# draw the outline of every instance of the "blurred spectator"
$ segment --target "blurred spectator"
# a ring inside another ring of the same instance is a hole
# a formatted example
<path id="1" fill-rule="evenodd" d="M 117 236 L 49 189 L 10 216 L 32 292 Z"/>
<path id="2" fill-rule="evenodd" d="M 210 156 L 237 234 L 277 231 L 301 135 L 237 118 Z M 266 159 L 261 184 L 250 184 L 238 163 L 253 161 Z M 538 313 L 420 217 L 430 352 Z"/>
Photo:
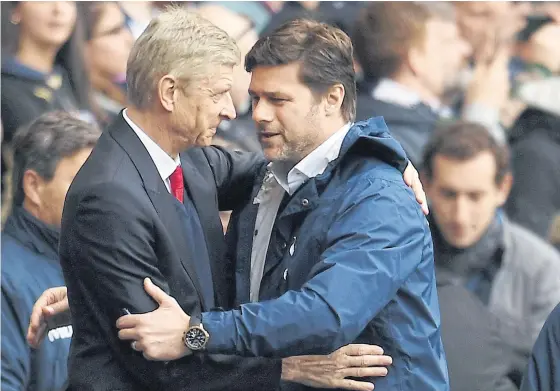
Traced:
<path id="1" fill-rule="evenodd" d="M 213 3 L 222 6 L 238 14 L 243 15 L 251 20 L 251 21 L 254 26 L 255 31 L 259 36 L 268 24 L 272 15 L 276 12 L 275 7 L 269 4 L 272 2 L 262 1 L 218 1 Z M 281 9 L 281 3 L 279 9 Z"/>
<path id="2" fill-rule="evenodd" d="M 118 3 L 125 16 L 126 24 L 132 34 L 134 39 L 138 38 L 148 25 L 152 18 L 158 14 L 159 10 L 154 1 L 119 1 Z"/>
<path id="3" fill-rule="evenodd" d="M 41 116 L 29 125 L 19 129 L 14 136 L 14 152 L 13 191 L 14 207 L 2 233 L 2 259 L 1 282 L 2 286 L 1 339 L 1 390 L 16 391 L 32 389 L 36 391 L 51 391 L 61 389 L 67 378 L 67 361 L 72 333 L 72 326 L 63 326 L 50 331 L 43 345 L 38 350 L 32 350 L 26 341 L 27 329 L 33 305 L 42 292 L 51 287 L 64 285 L 64 280 L 58 257 L 59 230 L 66 193 L 75 175 L 89 155 L 100 133 L 96 128 L 65 112 L 51 112 Z"/>
<path id="4" fill-rule="evenodd" d="M 67 111 L 90 110 L 88 79 L 83 56 L 83 35 L 80 24 L 76 23 L 77 17 L 76 4 L 72 2 L 56 2 L 2 2 L 2 27 L 1 114 L 5 133 L 3 142 L 10 142 L 13 134 L 19 126 L 27 124 L 45 112 L 60 109 Z"/>
<path id="5" fill-rule="evenodd" d="M 473 59 L 485 58 L 489 55 L 488 51 L 494 50 L 496 45 L 504 43 L 513 43 L 518 32 L 524 28 L 526 23 L 526 17 L 530 10 L 530 4 L 526 2 L 500 1 L 462 1 L 454 3 L 457 9 L 458 25 L 462 36 L 469 42 L 473 50 Z"/>
<path id="6" fill-rule="evenodd" d="M 213 3 L 203 3 L 196 10 L 200 15 L 225 31 L 236 41 L 241 53 L 242 62 L 234 68 L 233 85 L 230 92 L 237 116 L 235 120 L 224 121 L 220 124 L 216 134 L 216 141 L 230 145 L 234 144 L 240 149 L 248 151 L 260 152 L 261 148 L 257 136 L 256 128 L 250 114 L 251 100 L 248 91 L 251 76 L 244 68 L 244 57 L 259 38 L 250 19 L 221 5 Z"/>
<path id="7" fill-rule="evenodd" d="M 531 75 L 530 79 L 519 84 L 515 95 L 526 107 L 514 124 L 510 132 L 510 140 L 512 151 L 513 174 L 515 178 L 514 185 L 506 206 L 506 210 L 511 219 L 531 230 L 543 238 L 548 239 L 552 219 L 560 210 L 560 173 L 559 169 L 560 165 L 560 75 L 560 22 L 549 21 L 535 31 L 525 46 L 525 59 L 539 68 L 540 75 Z"/>
<path id="8" fill-rule="evenodd" d="M 86 39 L 85 52 L 87 65 L 90 75 L 93 94 L 93 101 L 96 106 L 96 113 L 101 124 L 107 124 L 123 109 L 126 103 L 126 70 L 128 57 L 134 40 L 130 31 L 126 28 L 124 15 L 116 2 L 82 2 L 78 5 L 84 21 Z"/>
<path id="9" fill-rule="evenodd" d="M 355 51 L 367 82 L 358 97 L 357 108 L 357 120 L 363 120 L 373 116 L 383 116 L 392 134 L 403 146 L 410 160 L 418 166 L 421 161 L 423 149 L 440 118 L 446 118 L 452 115 L 450 108 L 443 105 L 441 99 L 446 90 L 458 83 L 458 75 L 470 53 L 469 47 L 459 36 L 454 17 L 454 7 L 445 3 L 375 2 L 368 4 L 358 18 L 353 36 Z"/>
<path id="10" fill-rule="evenodd" d="M 263 36 L 267 35 L 284 23 L 300 18 L 310 19 L 330 24 L 335 26 L 347 33 L 349 33 L 358 14 L 364 6 L 364 2 L 326 1 L 286 1 L 282 3 L 282 7 L 278 12 L 273 13 L 268 24 L 259 36 Z"/>
<path id="11" fill-rule="evenodd" d="M 508 195 L 512 180 L 509 164 L 509 153 L 507 147 L 498 143 L 483 126 L 465 121 L 443 127 L 436 132 L 426 148 L 423 170 L 423 181 L 431 206 L 430 223 L 434 245 L 434 256 L 436 264 L 436 274 L 447 273 L 456 283 L 465 287 L 479 298 L 501 320 L 505 341 L 521 355 L 528 355 L 533 344 L 547 316 L 560 301 L 560 254 L 548 244 L 530 232 L 508 220 L 500 210 Z M 524 368 L 525 362 L 521 361 L 516 369 Z"/>
<path id="12" fill-rule="evenodd" d="M 13 135 L 17 128 L 30 122 L 45 112 L 59 109 L 79 112 L 91 120 L 89 96 L 89 85 L 82 52 L 83 38 L 80 27 L 76 22 L 77 15 L 75 2 L 1 2 L 2 54 L 1 81 L 1 114 L 4 132 L 3 149 L 8 149 Z M 6 159 L 2 155 L 2 178 L 6 172 Z"/>
<path id="13" fill-rule="evenodd" d="M 440 308 L 442 329 L 442 338 L 445 349 L 450 381 L 450 390 L 455 391 L 517 391 L 517 387 L 508 376 L 512 369 L 515 361 L 513 349 L 506 344 L 500 333 L 499 319 L 484 306 L 477 297 L 462 286 L 453 284 L 453 278 L 449 278 L 445 273 L 437 273 L 437 280 L 439 304 Z"/>

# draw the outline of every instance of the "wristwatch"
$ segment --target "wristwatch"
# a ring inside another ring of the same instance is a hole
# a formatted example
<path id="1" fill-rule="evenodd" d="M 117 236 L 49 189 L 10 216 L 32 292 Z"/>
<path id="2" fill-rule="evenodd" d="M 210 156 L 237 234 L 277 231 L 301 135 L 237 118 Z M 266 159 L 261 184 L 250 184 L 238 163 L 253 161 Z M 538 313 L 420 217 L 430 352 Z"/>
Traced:
<path id="1" fill-rule="evenodd" d="M 200 318 L 195 316 L 191 316 L 189 326 L 184 335 L 183 340 L 186 347 L 194 352 L 203 350 L 205 347 L 209 339 L 209 333 L 204 329 Z"/>

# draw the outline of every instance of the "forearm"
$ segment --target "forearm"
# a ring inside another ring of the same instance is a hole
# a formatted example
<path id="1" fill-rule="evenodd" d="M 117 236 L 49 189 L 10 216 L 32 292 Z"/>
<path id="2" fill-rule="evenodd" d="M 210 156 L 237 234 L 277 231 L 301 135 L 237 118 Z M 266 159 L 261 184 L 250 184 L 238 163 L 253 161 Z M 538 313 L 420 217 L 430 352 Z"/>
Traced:
<path id="1" fill-rule="evenodd" d="M 338 314 L 315 292 L 308 290 L 297 292 L 291 291 L 272 302 L 245 304 L 242 310 L 202 313 L 202 323 L 211 335 L 206 349 L 211 353 L 236 354 L 244 356 L 279 357 L 281 358 L 305 354 L 327 354 L 352 341 L 361 330 L 352 322 L 343 315 Z M 284 313 L 290 316 L 275 316 Z"/>

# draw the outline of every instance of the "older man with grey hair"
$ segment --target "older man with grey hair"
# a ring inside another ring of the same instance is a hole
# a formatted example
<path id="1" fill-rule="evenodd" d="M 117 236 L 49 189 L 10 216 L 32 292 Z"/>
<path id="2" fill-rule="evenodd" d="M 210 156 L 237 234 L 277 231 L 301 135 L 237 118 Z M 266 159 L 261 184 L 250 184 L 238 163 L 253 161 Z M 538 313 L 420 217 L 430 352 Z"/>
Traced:
<path id="1" fill-rule="evenodd" d="M 27 327 L 34 303 L 44 290 L 63 283 L 62 271 L 58 258 L 59 231 L 64 200 L 71 181 L 87 158 L 101 133 L 98 129 L 64 112 L 54 112 L 42 115 L 28 126 L 18 129 L 13 140 L 14 163 L 13 168 L 13 208 L 2 233 L 2 271 L 1 275 L 2 297 L 1 385 L 3 390 L 17 390 L 28 389 L 29 384 L 34 384 L 33 389 L 40 391 L 60 389 L 67 379 L 66 365 L 72 333 L 72 327 L 64 323 L 49 332 L 47 340 L 39 349 L 32 351 L 25 341 Z"/>

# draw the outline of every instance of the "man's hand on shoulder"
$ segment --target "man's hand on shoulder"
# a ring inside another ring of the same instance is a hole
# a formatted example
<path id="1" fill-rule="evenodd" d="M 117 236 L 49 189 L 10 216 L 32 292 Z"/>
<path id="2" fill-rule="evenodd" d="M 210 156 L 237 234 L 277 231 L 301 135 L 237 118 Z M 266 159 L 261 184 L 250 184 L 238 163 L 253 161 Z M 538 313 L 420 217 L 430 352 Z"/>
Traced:
<path id="1" fill-rule="evenodd" d="M 420 205 L 425 215 L 429 215 L 427 200 L 421 181 L 420 181 L 418 172 L 411 162 L 409 162 L 403 174 L 403 178 L 405 183 L 411 188 L 415 195 L 417 201 Z"/>
<path id="2" fill-rule="evenodd" d="M 347 378 L 377 377 L 386 376 L 388 372 L 386 367 L 392 364 L 391 357 L 383 355 L 383 350 L 379 346 L 371 345 L 354 344 L 342 347 L 333 353 L 325 356 L 317 355 L 290 357 L 282 360 L 282 380 L 295 382 L 316 388 L 331 388 L 364 391 L 370 391 L 374 389 L 374 384 L 370 382 L 353 380 Z"/>

